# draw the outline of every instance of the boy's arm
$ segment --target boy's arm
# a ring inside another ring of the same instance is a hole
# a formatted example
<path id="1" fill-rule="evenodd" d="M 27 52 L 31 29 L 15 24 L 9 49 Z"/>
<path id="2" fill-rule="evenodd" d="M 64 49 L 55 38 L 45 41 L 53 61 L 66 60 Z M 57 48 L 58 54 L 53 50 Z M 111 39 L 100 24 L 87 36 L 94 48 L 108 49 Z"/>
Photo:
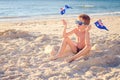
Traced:
<path id="1" fill-rule="evenodd" d="M 66 35 L 67 24 L 65 20 L 61 20 L 63 21 L 64 28 L 63 33 L 63 37 L 67 36 Z"/>
<path id="2" fill-rule="evenodd" d="M 85 34 L 85 46 L 82 50 L 72 57 L 71 58 L 71 59 L 67 61 L 70 62 L 76 59 L 86 55 L 88 52 L 89 54 L 90 48 L 91 50 L 90 39 L 89 31 L 90 29 L 92 27 L 89 27 L 89 29 L 86 29 Z"/>
<path id="3" fill-rule="evenodd" d="M 91 25 L 89 25 L 87 29 L 86 27 L 85 34 L 85 44 L 86 46 L 90 46 L 90 37 L 89 30 L 91 29 Z"/>
<path id="4" fill-rule="evenodd" d="M 63 37 L 67 37 L 75 32 L 73 31 L 75 30 L 69 31 L 71 32 L 66 32 L 67 26 L 67 24 L 65 20 L 61 20 L 63 21 L 64 28 L 63 33 Z"/>
<path id="5" fill-rule="evenodd" d="M 86 46 L 90 46 L 90 35 L 88 31 L 86 29 L 85 36 L 85 44 Z"/>

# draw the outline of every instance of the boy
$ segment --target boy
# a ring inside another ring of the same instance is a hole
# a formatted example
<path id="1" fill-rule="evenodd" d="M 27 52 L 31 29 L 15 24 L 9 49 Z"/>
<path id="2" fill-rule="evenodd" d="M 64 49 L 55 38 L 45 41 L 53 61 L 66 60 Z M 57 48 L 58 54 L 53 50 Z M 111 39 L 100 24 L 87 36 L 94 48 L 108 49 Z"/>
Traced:
<path id="1" fill-rule="evenodd" d="M 88 54 L 91 48 L 90 41 L 89 31 L 91 27 L 89 24 L 90 24 L 90 18 L 89 16 L 85 14 L 81 14 L 79 17 L 79 21 L 76 22 L 78 27 L 73 29 L 72 31 L 68 32 L 66 32 L 67 24 L 65 20 L 63 20 L 64 29 L 63 34 L 63 38 L 64 38 L 61 46 L 59 52 L 58 50 L 58 54 L 55 55 L 54 52 L 55 54 L 55 49 L 53 49 L 51 53 L 53 57 L 52 56 L 51 60 L 55 60 L 56 59 L 64 56 L 65 54 L 64 52 L 67 45 L 69 45 L 72 51 L 75 55 L 71 57 L 68 59 L 67 58 L 67 62 L 71 62 L 79 58 Z M 70 35 L 74 34 L 75 34 L 77 38 L 77 42 L 76 43 L 72 41 L 69 37 Z"/>

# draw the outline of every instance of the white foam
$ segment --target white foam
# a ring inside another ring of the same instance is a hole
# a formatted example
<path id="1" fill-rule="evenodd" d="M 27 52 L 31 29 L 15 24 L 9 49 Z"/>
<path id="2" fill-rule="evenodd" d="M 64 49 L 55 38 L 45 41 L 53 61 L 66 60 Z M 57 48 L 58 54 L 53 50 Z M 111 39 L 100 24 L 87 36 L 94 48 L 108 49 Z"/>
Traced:
<path id="1" fill-rule="evenodd" d="M 81 7 L 86 8 L 92 8 L 96 6 L 92 5 L 81 5 Z"/>
<path id="2" fill-rule="evenodd" d="M 99 13 L 91 13 L 90 15 L 94 16 L 95 15 L 120 15 L 120 14 L 119 10 L 118 12 L 107 12 L 101 13 L 103 12 Z"/>

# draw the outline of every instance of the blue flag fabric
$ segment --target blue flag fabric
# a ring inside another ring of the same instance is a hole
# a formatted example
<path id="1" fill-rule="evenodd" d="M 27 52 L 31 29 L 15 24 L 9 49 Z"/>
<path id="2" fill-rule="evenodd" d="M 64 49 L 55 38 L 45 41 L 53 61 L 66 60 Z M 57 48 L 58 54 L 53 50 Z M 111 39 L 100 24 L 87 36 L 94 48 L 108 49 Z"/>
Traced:
<path id="1" fill-rule="evenodd" d="M 101 20 L 99 20 L 95 22 L 96 27 L 100 29 L 103 29 L 109 31 L 106 27 L 107 26 L 104 26 Z"/>
<path id="2" fill-rule="evenodd" d="M 71 8 L 71 9 L 73 8 L 67 5 L 65 5 L 65 9 L 67 9 Z"/>
<path id="3" fill-rule="evenodd" d="M 62 8 L 61 9 L 61 13 L 60 11 L 61 15 L 65 14 L 66 10 Z"/>
<path id="4" fill-rule="evenodd" d="M 60 14 L 62 15 L 66 13 L 66 9 L 71 9 L 73 8 L 67 5 L 65 5 L 64 8 L 60 8 L 61 10 Z"/>

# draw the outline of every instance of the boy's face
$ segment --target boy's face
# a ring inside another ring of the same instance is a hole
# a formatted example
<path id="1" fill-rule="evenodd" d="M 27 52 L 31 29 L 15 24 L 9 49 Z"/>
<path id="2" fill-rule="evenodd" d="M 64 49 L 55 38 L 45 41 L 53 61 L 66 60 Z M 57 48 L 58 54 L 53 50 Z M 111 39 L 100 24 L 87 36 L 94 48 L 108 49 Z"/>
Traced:
<path id="1" fill-rule="evenodd" d="M 79 18 L 79 22 L 83 23 L 81 24 L 77 24 L 79 29 L 81 30 L 85 30 L 86 28 L 86 26 L 84 24 L 84 20 L 81 18 Z"/>

